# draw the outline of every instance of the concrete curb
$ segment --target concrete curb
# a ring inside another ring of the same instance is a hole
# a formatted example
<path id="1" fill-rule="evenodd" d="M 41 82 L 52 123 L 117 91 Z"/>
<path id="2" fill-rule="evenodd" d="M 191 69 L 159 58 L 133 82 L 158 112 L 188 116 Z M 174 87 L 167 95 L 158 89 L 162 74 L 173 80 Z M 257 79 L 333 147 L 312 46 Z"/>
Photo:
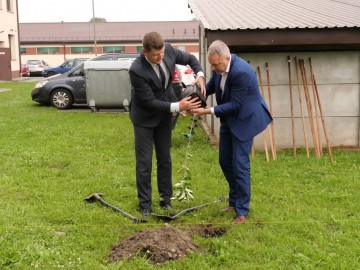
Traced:
<path id="1" fill-rule="evenodd" d="M 17 77 L 19 78 L 14 78 L 10 81 L 4 81 L 0 80 L 0 83 L 11 82 L 36 82 L 41 80 L 45 78 L 44 77 L 40 77 L 36 78 L 32 77 Z"/>
<path id="2" fill-rule="evenodd" d="M 19 82 L 36 82 L 41 80 L 45 78 L 41 77 L 37 78 L 31 77 L 20 77 L 16 78 L 13 78 L 12 81 Z"/>

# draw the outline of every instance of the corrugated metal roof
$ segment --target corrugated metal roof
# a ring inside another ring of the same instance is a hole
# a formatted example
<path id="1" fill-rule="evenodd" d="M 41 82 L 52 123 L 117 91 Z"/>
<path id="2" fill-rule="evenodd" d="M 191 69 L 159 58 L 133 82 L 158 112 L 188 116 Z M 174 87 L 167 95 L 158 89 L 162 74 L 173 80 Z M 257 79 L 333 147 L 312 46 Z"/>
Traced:
<path id="1" fill-rule="evenodd" d="M 170 21 L 168 22 L 110 22 L 96 23 L 96 39 L 100 41 L 141 41 L 145 33 L 152 31 L 156 31 L 162 34 L 165 40 L 198 40 L 199 35 L 198 22 L 196 21 Z M 87 22 L 65 22 L 63 23 L 19 23 L 20 39 L 21 42 L 29 42 L 42 41 L 46 42 L 57 41 L 79 41 L 94 40 L 94 27 L 93 23 Z"/>
<path id="2" fill-rule="evenodd" d="M 355 27 L 360 27 L 360 0 L 224 0 L 220 1 L 210 0 L 188 0 L 189 5 L 196 18 L 201 21 L 205 28 L 209 30 L 265 29 L 307 28 L 332 28 Z"/>

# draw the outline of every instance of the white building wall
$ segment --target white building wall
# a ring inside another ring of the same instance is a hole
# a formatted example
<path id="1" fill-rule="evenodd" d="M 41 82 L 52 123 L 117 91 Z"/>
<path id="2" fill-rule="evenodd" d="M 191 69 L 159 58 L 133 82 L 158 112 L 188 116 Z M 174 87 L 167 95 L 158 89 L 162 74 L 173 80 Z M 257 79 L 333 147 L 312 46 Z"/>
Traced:
<path id="1" fill-rule="evenodd" d="M 97 56 L 104 54 L 99 52 L 97 55 L 94 53 L 79 54 L 63 53 L 56 54 L 21 54 L 21 62 L 24 63 L 28 60 L 40 59 L 46 61 L 50 66 L 54 67 L 58 66 L 68 59 L 81 58 L 93 58 Z M 43 45 L 37 44 L 25 45 L 21 45 L 21 48 L 30 48 L 55 47 L 60 47 L 64 51 L 68 51 L 72 47 L 93 47 L 93 44 L 77 43 L 79 44 L 68 44 L 64 45 L 54 44 L 49 44 Z M 137 44 L 129 43 L 107 43 L 105 44 L 101 43 L 97 43 L 97 47 L 110 46 L 122 46 L 126 47 L 131 46 L 142 46 L 141 42 Z M 191 46 L 195 44 L 186 42 L 178 43 L 172 43 L 172 45 L 177 46 L 182 50 L 186 50 L 187 45 Z M 195 57 L 199 57 L 199 52 L 191 52 Z"/>
<path id="2" fill-rule="evenodd" d="M 304 59 L 306 69 L 309 92 L 310 92 L 313 111 L 315 117 L 309 62 L 308 60 L 310 56 L 312 63 L 324 116 L 324 121 L 327 128 L 328 136 L 331 146 L 359 146 L 360 98 L 360 51 L 335 51 L 333 52 L 302 52 L 280 53 L 247 53 L 238 55 L 245 60 L 249 61 L 255 71 L 259 65 L 261 71 L 265 100 L 269 106 L 269 100 L 267 78 L 265 63 L 269 64 L 270 82 L 274 122 L 275 140 L 277 148 L 293 148 L 293 142 L 288 63 L 288 55 L 291 60 L 291 70 L 295 135 L 295 142 L 297 147 L 305 147 L 305 139 L 303 125 L 294 59 Z M 304 94 L 304 89 L 299 68 L 301 100 L 302 98 L 306 136 L 309 147 L 313 149 L 313 142 L 308 111 Z M 326 148 L 326 142 L 319 110 L 319 118 L 314 117 L 315 129 L 317 121 L 319 124 L 321 145 Z M 213 126 L 214 135 L 218 137 L 219 123 L 217 118 L 212 124 L 209 115 L 206 119 L 208 124 Z M 254 145 L 256 149 L 264 149 L 263 135 L 257 135 Z M 207 70 L 210 68 L 207 62 Z M 207 71 L 208 79 L 210 75 Z M 268 140 L 269 150 L 270 145 Z"/>
<path id="3" fill-rule="evenodd" d="M 10 0 L 11 6 L 10 11 L 8 11 L 6 0 L 0 0 L 0 48 L 12 48 L 11 53 L 11 67 L 12 73 L 18 72 L 20 68 L 19 49 L 18 29 L 17 6 L 17 0 Z M 12 40 L 12 44 L 10 44 L 9 40 Z M 11 36 L 11 38 L 8 37 Z"/>

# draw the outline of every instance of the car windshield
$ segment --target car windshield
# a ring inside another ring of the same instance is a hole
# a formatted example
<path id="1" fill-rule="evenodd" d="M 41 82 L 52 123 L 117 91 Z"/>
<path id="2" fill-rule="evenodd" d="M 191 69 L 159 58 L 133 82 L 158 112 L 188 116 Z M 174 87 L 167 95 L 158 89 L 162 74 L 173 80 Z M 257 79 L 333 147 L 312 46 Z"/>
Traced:
<path id="1" fill-rule="evenodd" d="M 74 65 L 76 66 L 82 63 L 83 63 L 89 59 L 79 59 L 75 61 Z"/>
<path id="2" fill-rule="evenodd" d="M 68 67 L 72 67 L 73 65 L 74 60 L 70 60 L 66 61 L 62 64 L 59 66 Z"/>
<path id="3" fill-rule="evenodd" d="M 69 77 L 79 76 L 83 76 L 83 68 L 84 64 L 83 63 L 79 65 L 70 70 L 71 71 L 65 72 L 67 73 Z"/>

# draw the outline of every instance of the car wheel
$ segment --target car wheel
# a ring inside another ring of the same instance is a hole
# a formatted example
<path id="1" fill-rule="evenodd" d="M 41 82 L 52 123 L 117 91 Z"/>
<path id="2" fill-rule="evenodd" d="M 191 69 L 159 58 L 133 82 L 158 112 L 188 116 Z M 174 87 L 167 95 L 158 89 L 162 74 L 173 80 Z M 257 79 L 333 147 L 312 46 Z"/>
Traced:
<path id="1" fill-rule="evenodd" d="M 56 74 L 55 72 L 48 72 L 47 75 L 47 77 L 50 77 Z"/>
<path id="2" fill-rule="evenodd" d="M 55 107 L 61 110 L 63 110 L 67 109 L 71 107 L 73 103 L 73 97 L 69 90 L 63 89 L 57 89 L 53 91 L 50 97 L 50 104 Z"/>

